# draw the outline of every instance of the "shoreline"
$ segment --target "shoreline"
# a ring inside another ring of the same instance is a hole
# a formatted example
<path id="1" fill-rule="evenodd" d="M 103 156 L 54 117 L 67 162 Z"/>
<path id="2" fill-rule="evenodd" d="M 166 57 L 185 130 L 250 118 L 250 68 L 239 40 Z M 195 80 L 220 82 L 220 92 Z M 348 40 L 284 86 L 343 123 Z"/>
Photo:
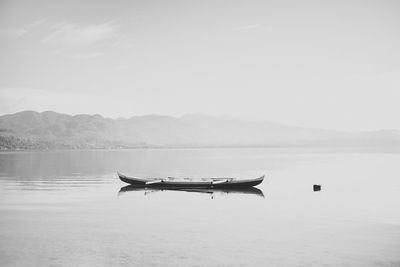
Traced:
<path id="1" fill-rule="evenodd" d="M 39 152 L 75 151 L 118 151 L 141 150 L 214 150 L 212 149 L 220 150 L 243 149 L 243 150 L 250 149 L 262 149 L 282 151 L 285 150 L 299 151 L 311 153 L 322 152 L 332 153 L 339 152 L 357 153 L 357 152 L 400 153 L 400 146 L 197 146 L 187 146 L 183 147 L 169 146 L 150 146 L 148 147 L 125 147 L 117 148 L 119 147 L 105 148 L 100 147 L 98 148 L 60 148 L 38 149 L 0 149 L 0 153 Z"/>

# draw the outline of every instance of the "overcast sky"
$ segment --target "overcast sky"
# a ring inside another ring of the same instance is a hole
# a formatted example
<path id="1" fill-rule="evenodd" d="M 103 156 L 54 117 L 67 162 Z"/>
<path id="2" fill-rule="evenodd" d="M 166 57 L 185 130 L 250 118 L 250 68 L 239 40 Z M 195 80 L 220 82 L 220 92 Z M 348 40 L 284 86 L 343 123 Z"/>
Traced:
<path id="1" fill-rule="evenodd" d="M 295 125 L 347 130 L 362 130 L 400 127 L 400 1 L 171 1 L 60 1 L 0 0 L 0 114 L 11 113 L 29 109 L 39 111 L 51 110 L 70 114 L 87 113 L 116 118 L 153 113 L 178 116 L 188 113 L 202 113 L 272 121 Z"/>

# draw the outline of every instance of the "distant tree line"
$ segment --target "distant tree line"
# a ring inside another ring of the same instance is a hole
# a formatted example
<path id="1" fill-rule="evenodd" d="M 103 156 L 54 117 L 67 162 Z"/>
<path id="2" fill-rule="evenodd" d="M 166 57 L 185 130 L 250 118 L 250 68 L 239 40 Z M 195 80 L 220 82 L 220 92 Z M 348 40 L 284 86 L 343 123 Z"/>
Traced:
<path id="1" fill-rule="evenodd" d="M 43 143 L 37 142 L 33 142 L 32 140 L 26 139 L 10 136 L 0 136 L 0 150 L 7 150 L 28 149 L 46 149 L 46 148 Z"/>
<path id="2" fill-rule="evenodd" d="M 135 143 L 135 144 L 117 141 L 99 140 L 78 139 L 76 140 L 61 140 L 57 139 L 51 140 L 31 139 L 12 136 L 0 136 L 0 150 L 30 150 L 35 149 L 39 150 L 54 149 L 108 149 L 131 148 L 143 148 L 150 147 L 145 143 Z"/>

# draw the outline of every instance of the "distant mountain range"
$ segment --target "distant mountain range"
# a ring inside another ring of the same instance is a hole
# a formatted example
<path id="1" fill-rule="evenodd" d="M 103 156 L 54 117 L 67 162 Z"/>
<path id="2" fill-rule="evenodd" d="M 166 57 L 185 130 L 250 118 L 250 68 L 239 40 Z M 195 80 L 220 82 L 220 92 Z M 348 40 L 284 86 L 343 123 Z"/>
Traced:
<path id="1" fill-rule="evenodd" d="M 68 149 L 91 148 L 127 148 L 150 147 L 280 147 L 304 146 L 309 147 L 353 147 L 400 146 L 400 130 L 387 130 L 364 132 L 348 132 L 288 126 L 269 122 L 253 122 L 236 119 L 221 118 L 203 115 L 186 115 L 179 118 L 157 115 L 134 116 L 127 119 L 115 119 L 105 118 L 99 115 L 77 115 L 73 116 L 49 111 L 40 113 L 32 111 L 24 111 L 18 113 L 0 116 L 0 149 Z"/>

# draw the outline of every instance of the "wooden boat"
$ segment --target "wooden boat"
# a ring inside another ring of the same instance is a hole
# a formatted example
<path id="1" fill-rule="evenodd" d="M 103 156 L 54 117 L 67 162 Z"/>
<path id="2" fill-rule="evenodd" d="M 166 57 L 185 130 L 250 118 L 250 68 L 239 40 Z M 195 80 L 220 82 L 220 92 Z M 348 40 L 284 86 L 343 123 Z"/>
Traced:
<path id="1" fill-rule="evenodd" d="M 261 183 L 266 175 L 253 179 L 248 179 L 226 178 L 177 178 L 173 177 L 161 178 L 145 178 L 129 177 L 118 172 L 118 176 L 120 180 L 124 182 L 135 186 L 142 187 L 157 188 L 155 187 L 168 188 L 237 188 L 252 187 L 257 185 Z"/>
<path id="2" fill-rule="evenodd" d="M 255 195 L 264 198 L 264 194 L 263 194 L 262 190 L 255 187 L 244 187 L 222 188 L 165 188 L 161 187 L 157 188 L 150 188 L 131 185 L 127 185 L 120 188 L 118 195 L 123 194 L 127 192 L 144 192 L 144 195 L 147 195 L 160 192 L 167 191 L 172 191 L 196 193 L 200 193 L 212 195 L 217 195 L 221 194 L 226 195 L 232 194 Z"/>

